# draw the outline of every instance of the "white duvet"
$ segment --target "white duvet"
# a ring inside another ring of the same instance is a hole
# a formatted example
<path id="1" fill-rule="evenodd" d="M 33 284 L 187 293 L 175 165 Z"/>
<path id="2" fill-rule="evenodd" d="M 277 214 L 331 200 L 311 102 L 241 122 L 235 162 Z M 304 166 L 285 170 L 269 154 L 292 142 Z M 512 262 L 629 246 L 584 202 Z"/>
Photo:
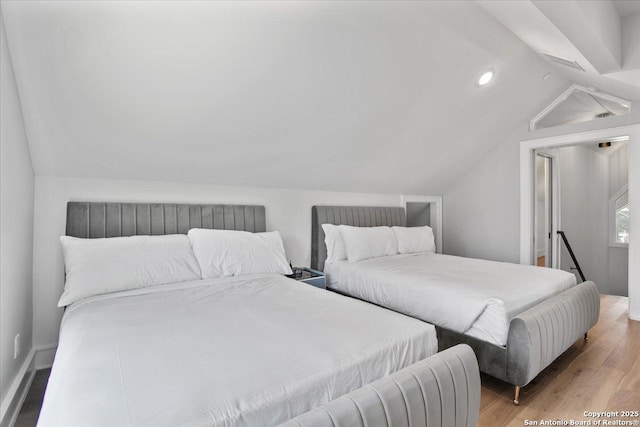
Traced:
<path id="1" fill-rule="evenodd" d="M 59 426 L 222 426 L 275 425 L 435 353 L 437 349 L 434 327 L 414 319 L 276 275 L 262 275 L 188 282 L 89 298 L 72 304 L 64 315 L 59 344 L 38 424 L 42 427 Z"/>
<path id="2" fill-rule="evenodd" d="M 429 253 L 419 253 L 373 258 L 353 263 L 342 261 L 325 264 L 329 287 L 343 293 L 368 301 L 457 332 L 466 334 L 499 345 L 506 345 L 510 320 L 515 316 L 542 301 L 567 289 L 577 283 L 574 275 L 560 270 Z"/>

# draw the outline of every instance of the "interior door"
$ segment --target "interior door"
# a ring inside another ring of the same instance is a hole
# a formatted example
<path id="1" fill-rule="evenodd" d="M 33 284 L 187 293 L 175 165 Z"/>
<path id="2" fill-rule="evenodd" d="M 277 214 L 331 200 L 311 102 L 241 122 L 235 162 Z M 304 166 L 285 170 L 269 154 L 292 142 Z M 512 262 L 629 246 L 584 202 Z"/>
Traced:
<path id="1" fill-rule="evenodd" d="M 535 164 L 535 216 L 534 229 L 535 227 L 534 239 L 535 257 L 534 264 L 540 266 L 551 268 L 555 266 L 554 257 L 554 238 L 555 234 L 554 213 L 553 205 L 554 201 L 553 170 L 553 158 L 542 153 L 536 153 Z"/>

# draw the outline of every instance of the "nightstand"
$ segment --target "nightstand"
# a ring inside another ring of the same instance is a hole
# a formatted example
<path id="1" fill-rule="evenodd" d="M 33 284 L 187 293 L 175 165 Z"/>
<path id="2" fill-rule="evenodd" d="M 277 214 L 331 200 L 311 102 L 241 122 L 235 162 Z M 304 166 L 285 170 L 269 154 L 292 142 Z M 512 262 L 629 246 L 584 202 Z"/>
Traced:
<path id="1" fill-rule="evenodd" d="M 297 280 L 321 289 L 326 289 L 325 276 L 323 272 L 309 268 L 303 267 L 292 267 L 293 275 L 288 275 L 287 277 Z"/>

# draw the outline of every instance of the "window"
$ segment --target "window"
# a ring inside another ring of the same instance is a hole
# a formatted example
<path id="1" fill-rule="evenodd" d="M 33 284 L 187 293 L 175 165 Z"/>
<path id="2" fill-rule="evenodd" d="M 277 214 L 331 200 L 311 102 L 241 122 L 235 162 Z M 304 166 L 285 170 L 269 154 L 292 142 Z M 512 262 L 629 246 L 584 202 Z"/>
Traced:
<path id="1" fill-rule="evenodd" d="M 616 234 L 616 243 L 629 243 L 629 215 L 628 196 L 628 192 L 625 192 L 622 196 L 615 201 L 616 216 L 615 220 Z"/>
<path id="2" fill-rule="evenodd" d="M 626 186 L 610 200 L 611 222 L 611 230 L 610 245 L 625 247 L 629 244 L 629 215 L 628 190 Z"/>

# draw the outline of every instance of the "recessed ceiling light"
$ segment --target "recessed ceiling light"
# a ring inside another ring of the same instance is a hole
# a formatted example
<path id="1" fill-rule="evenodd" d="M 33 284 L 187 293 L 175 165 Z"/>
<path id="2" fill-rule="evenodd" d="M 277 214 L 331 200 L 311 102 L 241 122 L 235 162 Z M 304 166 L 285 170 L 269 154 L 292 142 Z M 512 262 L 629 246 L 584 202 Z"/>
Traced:
<path id="1" fill-rule="evenodd" d="M 483 86 L 487 84 L 492 80 L 494 75 L 493 71 L 489 70 L 490 71 L 487 71 L 481 75 L 477 82 L 479 86 Z"/>

